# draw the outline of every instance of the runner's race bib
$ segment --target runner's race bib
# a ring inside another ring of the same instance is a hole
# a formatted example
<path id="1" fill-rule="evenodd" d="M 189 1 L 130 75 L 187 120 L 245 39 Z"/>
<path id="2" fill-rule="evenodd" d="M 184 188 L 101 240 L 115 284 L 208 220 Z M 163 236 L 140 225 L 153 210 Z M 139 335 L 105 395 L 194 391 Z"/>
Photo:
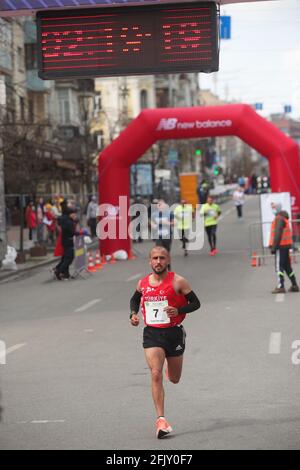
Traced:
<path id="1" fill-rule="evenodd" d="M 163 324 L 168 324 L 170 323 L 170 319 L 167 315 L 167 314 L 164 310 L 165 307 L 168 306 L 168 302 L 169 301 L 166 300 L 162 301 L 145 302 L 146 322 L 148 325 Z"/>

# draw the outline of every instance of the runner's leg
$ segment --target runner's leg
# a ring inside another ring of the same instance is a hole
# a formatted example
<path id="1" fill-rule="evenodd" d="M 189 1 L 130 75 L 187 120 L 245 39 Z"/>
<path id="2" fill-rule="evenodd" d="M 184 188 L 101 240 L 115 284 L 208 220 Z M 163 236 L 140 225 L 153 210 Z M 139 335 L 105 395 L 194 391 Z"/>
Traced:
<path id="1" fill-rule="evenodd" d="M 152 396 L 157 414 L 157 417 L 164 416 L 164 398 L 163 377 L 162 372 L 165 359 L 165 352 L 163 348 L 157 347 L 147 348 L 144 349 L 146 361 L 150 369 L 151 375 Z"/>
<path id="2" fill-rule="evenodd" d="M 175 384 L 177 384 L 180 380 L 182 371 L 183 359 L 183 355 L 179 356 L 173 357 L 168 357 L 166 358 L 167 362 L 168 372 L 168 377 L 171 382 Z"/>

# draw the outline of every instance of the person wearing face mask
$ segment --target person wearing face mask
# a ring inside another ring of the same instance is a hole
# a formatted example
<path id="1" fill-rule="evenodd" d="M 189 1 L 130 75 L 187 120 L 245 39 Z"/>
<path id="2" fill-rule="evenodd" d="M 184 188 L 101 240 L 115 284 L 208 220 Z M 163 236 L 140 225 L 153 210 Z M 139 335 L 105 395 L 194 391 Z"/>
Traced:
<path id="1" fill-rule="evenodd" d="M 295 274 L 291 266 L 290 255 L 290 250 L 293 244 L 291 228 L 289 222 L 289 216 L 287 212 L 283 210 L 281 204 L 272 202 L 271 207 L 275 217 L 272 223 L 270 237 L 269 246 L 271 250 L 271 253 L 275 255 L 275 270 L 277 277 L 277 286 L 272 291 L 273 294 L 284 293 L 286 292 L 284 282 L 284 271 L 291 281 L 291 286 L 288 292 L 299 292 L 299 287 L 296 280 Z"/>

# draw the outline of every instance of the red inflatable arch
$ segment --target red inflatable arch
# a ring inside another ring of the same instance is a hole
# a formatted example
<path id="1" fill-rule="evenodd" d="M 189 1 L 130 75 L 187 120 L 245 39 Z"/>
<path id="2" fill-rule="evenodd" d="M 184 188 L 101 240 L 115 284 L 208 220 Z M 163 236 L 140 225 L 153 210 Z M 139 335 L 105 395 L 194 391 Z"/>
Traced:
<path id="1" fill-rule="evenodd" d="M 118 225 L 119 196 L 126 196 L 129 202 L 130 190 L 130 167 L 152 144 L 162 139 L 182 139 L 234 135 L 240 138 L 269 160 L 271 185 L 273 192 L 289 191 L 293 197 L 293 210 L 298 212 L 300 204 L 300 167 L 299 150 L 295 141 L 288 137 L 272 124 L 257 114 L 249 105 L 240 104 L 211 107 L 174 108 L 150 109 L 142 111 L 136 119 L 107 147 L 102 151 L 99 157 L 99 204 L 107 203 L 118 208 L 115 214 Z M 119 249 L 123 249 L 129 252 L 131 245 L 131 241 L 127 234 L 122 233 L 115 238 L 102 240 L 100 246 L 102 254 L 110 254 Z"/>

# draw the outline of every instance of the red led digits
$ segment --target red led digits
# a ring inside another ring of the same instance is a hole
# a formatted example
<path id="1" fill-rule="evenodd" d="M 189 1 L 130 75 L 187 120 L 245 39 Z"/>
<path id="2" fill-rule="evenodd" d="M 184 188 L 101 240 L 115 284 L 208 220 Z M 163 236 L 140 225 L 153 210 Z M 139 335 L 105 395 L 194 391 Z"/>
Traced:
<path id="1" fill-rule="evenodd" d="M 217 17 L 215 2 L 192 2 L 194 3 L 119 7 L 96 8 L 90 9 L 47 11 L 37 13 L 39 76 L 44 79 L 51 79 L 68 77 L 105 76 L 162 73 L 172 73 L 184 71 L 201 71 L 208 72 L 218 70 Z"/>

